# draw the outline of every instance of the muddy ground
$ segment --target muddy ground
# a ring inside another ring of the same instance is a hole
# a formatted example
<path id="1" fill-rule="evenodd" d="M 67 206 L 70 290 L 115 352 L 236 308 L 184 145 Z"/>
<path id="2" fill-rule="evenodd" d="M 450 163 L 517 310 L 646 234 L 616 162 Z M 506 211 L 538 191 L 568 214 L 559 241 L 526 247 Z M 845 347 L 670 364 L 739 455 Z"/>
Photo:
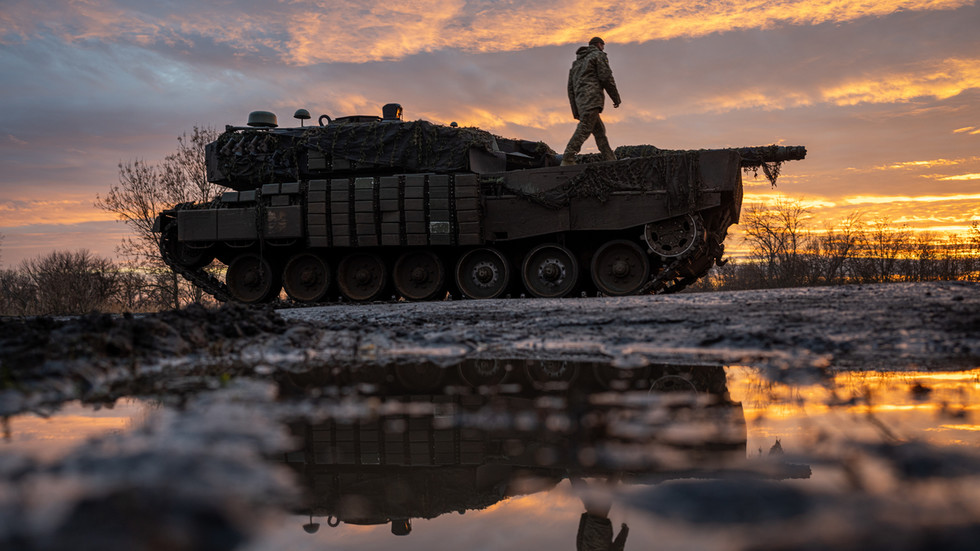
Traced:
<path id="1" fill-rule="evenodd" d="M 307 308 L 252 308 L 231 304 L 211 310 L 198 307 L 146 316 L 93 315 L 75 319 L 7 319 L 0 321 L 0 414 L 7 415 L 76 398 L 95 399 L 119 395 L 136 383 L 179 377 L 300 371 L 327 364 L 362 365 L 431 361 L 446 365 L 473 358 L 504 359 L 515 358 L 601 360 L 623 367 L 661 363 L 763 366 L 774 380 L 838 369 L 960 369 L 980 366 L 980 284 L 941 281 L 937 283 L 871 285 L 614 298 L 464 300 L 420 303 L 341 304 Z"/>
<path id="2" fill-rule="evenodd" d="M 330 392 L 331 383 L 317 383 L 287 400 L 282 394 L 305 375 L 343 368 L 352 371 L 422 362 L 448 367 L 466 359 L 511 359 L 600 361 L 631 369 L 652 364 L 745 365 L 760 367 L 773 380 L 819 379 L 836 370 L 954 370 L 980 367 L 980 284 L 942 282 L 641 297 L 344 304 L 307 308 L 194 307 L 146 316 L 96 315 L 60 320 L 44 318 L 0 320 L 0 418 L 26 412 L 51 413 L 70 400 L 110 406 L 121 396 L 158 401 L 160 408 L 137 429 L 89 441 L 51 464 L 40 464 L 16 453 L 0 453 L 0 548 L 31 550 L 70 549 L 278 549 L 295 547 L 271 526 L 302 502 L 296 480 L 266 458 L 294 450 L 297 442 L 285 427 L 291 421 L 321 422 L 342 417 L 372 418 L 379 402 Z M 927 549 L 939 539 L 950 549 L 971 549 L 980 530 L 978 517 L 956 503 L 940 506 L 920 502 L 908 488 L 897 496 L 870 494 L 857 486 L 855 491 L 834 496 L 803 494 L 789 496 L 825 512 L 792 517 L 782 532 L 758 523 L 771 549 L 808 549 L 797 534 L 825 535 L 822 523 L 810 522 L 802 533 L 797 523 L 849 507 L 862 514 L 840 516 L 835 523 L 848 529 L 825 543 L 842 548 Z M 980 474 L 980 458 L 890 442 L 888 446 L 854 452 L 910 464 L 917 476 L 944 479 L 952 490 Z M 789 503 L 783 494 L 752 508 L 765 523 L 783 517 Z M 655 487 L 629 507 L 656 513 L 661 499 L 678 500 Z M 865 546 L 884 533 L 912 534 L 885 547 Z M 849 471 L 847 464 L 834 457 L 810 458 Z M 705 504 L 732 488 L 711 485 Z M 899 517 L 923 519 L 923 527 L 894 520 Z M 755 493 L 752 481 L 735 493 Z M 922 514 L 942 510 L 936 522 Z M 933 486 L 911 486 L 911 490 L 934 491 Z"/>

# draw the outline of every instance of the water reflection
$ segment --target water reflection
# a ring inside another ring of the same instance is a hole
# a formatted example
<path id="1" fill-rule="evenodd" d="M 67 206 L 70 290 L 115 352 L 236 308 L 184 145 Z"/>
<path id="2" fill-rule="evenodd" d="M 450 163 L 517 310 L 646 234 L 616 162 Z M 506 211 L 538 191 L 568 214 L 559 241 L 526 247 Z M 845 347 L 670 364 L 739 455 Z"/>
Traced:
<path id="1" fill-rule="evenodd" d="M 645 365 L 626 370 L 599 363 L 508 360 L 486 360 L 447 366 L 428 364 L 356 368 L 330 365 L 297 374 L 270 367 L 276 382 L 234 377 L 226 386 L 160 407 L 138 431 L 118 431 L 134 421 L 105 421 L 139 402 L 120 401 L 114 410 L 89 411 L 70 405 L 46 421 L 24 416 L 9 418 L 2 452 L 59 447 L 64 435 L 116 434 L 84 445 L 50 468 L 0 452 L 0 548 L 44 549 L 6 544 L 42 541 L 49 533 L 59 541 L 77 541 L 73 527 L 128 543 L 175 529 L 203 503 L 233 522 L 250 551 L 269 549 L 433 549 L 451 540 L 460 548 L 555 548 L 762 549 L 974 549 L 980 530 L 980 431 L 974 421 L 980 402 L 980 370 L 949 373 L 836 373 L 806 385 L 782 385 L 747 367 Z M 159 498 L 144 507 L 119 509 L 107 524 L 91 524 L 85 514 L 113 504 L 117 495 Z M 286 524 L 256 522 L 258 506 L 289 514 Z M 48 515 L 55 503 L 76 516 Z M 115 526 L 123 516 L 135 529 L 127 531 Z M 284 451 L 270 463 L 263 460 L 274 450 Z M 159 531 L 146 531 L 143 516 Z M 293 491 L 297 481 L 306 495 Z"/>
<path id="2" fill-rule="evenodd" d="M 140 425 L 153 405 L 138 399 L 124 398 L 115 402 L 100 404 L 83 404 L 79 402 L 71 402 L 63 405 L 55 411 L 39 413 L 30 413 L 2 419 L 3 439 L 0 443 L 0 451 L 13 450 L 41 461 L 53 461 L 88 439 L 132 429 Z"/>
<path id="3" fill-rule="evenodd" d="M 770 456 L 748 461 L 745 417 L 741 403 L 731 400 L 724 368 L 716 366 L 645 366 L 633 369 L 614 368 L 606 364 L 515 360 L 470 361 L 448 368 L 430 364 L 370 369 L 332 369 L 282 377 L 281 392 L 284 398 L 328 394 L 339 386 L 354 389 L 374 400 L 372 408 L 344 412 L 347 418 L 337 419 L 337 409 L 330 409 L 325 420 L 290 424 L 302 446 L 283 458 L 307 487 L 308 501 L 298 512 L 310 517 L 303 529 L 312 533 L 321 528 L 314 518 L 326 518 L 325 525 L 389 525 L 392 535 L 409 535 L 414 519 L 431 519 L 447 513 L 483 510 L 509 498 L 551 490 L 566 479 L 582 504 L 577 535 L 579 549 L 621 549 L 630 532 L 625 523 L 615 531 L 608 517 L 615 486 L 659 484 L 669 480 L 755 477 L 778 479 L 810 477 L 809 466 L 784 462 L 778 455 L 780 445 L 774 441 Z"/>

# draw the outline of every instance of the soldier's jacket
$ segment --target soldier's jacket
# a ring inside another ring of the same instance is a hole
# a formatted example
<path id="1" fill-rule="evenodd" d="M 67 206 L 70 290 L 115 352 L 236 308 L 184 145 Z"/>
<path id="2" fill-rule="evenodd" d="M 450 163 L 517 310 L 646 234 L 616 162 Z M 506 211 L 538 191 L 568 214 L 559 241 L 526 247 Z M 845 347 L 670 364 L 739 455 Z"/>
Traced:
<path id="1" fill-rule="evenodd" d="M 578 119 L 580 113 L 595 111 L 601 112 L 604 105 L 604 95 L 603 91 L 607 92 L 614 103 L 622 103 L 608 61 L 607 55 L 596 47 L 591 45 L 580 47 L 576 53 L 576 58 L 569 72 L 568 85 L 568 94 L 573 116 Z"/>

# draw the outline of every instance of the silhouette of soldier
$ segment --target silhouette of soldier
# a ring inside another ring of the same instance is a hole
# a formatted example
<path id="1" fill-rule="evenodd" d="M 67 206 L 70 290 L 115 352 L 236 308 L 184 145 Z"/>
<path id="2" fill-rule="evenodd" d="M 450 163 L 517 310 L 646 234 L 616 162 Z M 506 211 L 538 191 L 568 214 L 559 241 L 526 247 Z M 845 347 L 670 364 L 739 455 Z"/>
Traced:
<path id="1" fill-rule="evenodd" d="M 570 475 L 569 479 L 573 488 L 577 492 L 587 511 L 581 515 L 576 540 L 577 551 L 623 551 L 630 530 L 626 524 L 621 524 L 619 534 L 613 539 L 613 528 L 608 516 L 611 505 L 609 498 L 590 489 L 586 481 L 575 475 Z"/>
<path id="2" fill-rule="evenodd" d="M 617 160 L 607 140 L 605 128 L 600 116 L 604 106 L 605 93 L 608 93 L 613 102 L 613 107 L 618 108 L 622 102 L 614 80 L 607 56 L 604 52 L 604 41 L 599 37 L 595 37 L 590 40 L 589 45 L 578 48 L 575 59 L 569 72 L 568 85 L 568 94 L 573 116 L 579 123 L 564 152 L 561 165 L 575 165 L 575 158 L 589 135 L 593 135 L 604 160 Z"/>

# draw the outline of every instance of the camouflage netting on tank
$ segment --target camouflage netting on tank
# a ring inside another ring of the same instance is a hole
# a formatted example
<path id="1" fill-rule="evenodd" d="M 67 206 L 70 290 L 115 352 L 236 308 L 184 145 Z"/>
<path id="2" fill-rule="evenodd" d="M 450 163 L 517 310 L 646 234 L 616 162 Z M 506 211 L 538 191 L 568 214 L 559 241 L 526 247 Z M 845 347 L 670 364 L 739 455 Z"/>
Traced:
<path id="1" fill-rule="evenodd" d="M 533 202 L 554 209 L 564 208 L 574 198 L 592 198 L 604 203 L 612 193 L 621 191 L 642 192 L 666 192 L 668 210 L 673 211 L 693 210 L 699 202 L 703 186 L 700 168 L 700 157 L 697 151 L 682 151 L 678 152 L 663 152 L 657 156 L 631 158 L 616 162 L 587 164 L 584 170 L 561 186 L 537 193 L 526 193 L 519 189 L 508 190 Z"/>
<path id="2" fill-rule="evenodd" d="M 806 150 L 801 146 L 779 146 L 774 144 L 767 146 L 760 146 L 731 148 L 739 153 L 741 157 L 740 165 L 747 172 L 751 171 L 756 178 L 760 167 L 770 184 L 775 187 L 781 168 L 782 162 L 790 160 L 800 160 L 805 158 Z M 663 154 L 681 152 L 676 150 L 663 150 L 651 145 L 628 145 L 616 148 L 615 153 L 618 159 L 658 156 Z M 596 162 L 602 160 L 599 155 L 591 154 L 585 162 Z"/>
<path id="3" fill-rule="evenodd" d="M 242 133 L 227 131 L 219 136 L 216 141 L 206 146 L 208 180 L 213 183 L 231 187 L 239 191 L 253 189 L 259 185 L 295 178 L 298 164 L 295 152 L 294 137 L 255 130 L 249 130 Z"/>
<path id="4" fill-rule="evenodd" d="M 453 128 L 419 120 L 410 122 L 384 122 L 334 123 L 324 126 L 268 131 L 247 130 L 243 132 L 226 132 L 208 147 L 208 157 L 214 159 L 215 183 L 231 182 L 244 189 L 271 182 L 297 180 L 305 169 L 301 164 L 301 153 L 318 152 L 335 162 L 342 159 L 353 163 L 357 167 L 409 172 L 446 172 L 468 170 L 470 148 L 494 151 L 494 136 L 488 132 L 475 128 Z"/>
<path id="5" fill-rule="evenodd" d="M 469 151 L 473 147 L 489 151 L 493 151 L 494 137 L 491 133 L 475 128 L 442 126 L 419 120 L 410 122 L 396 122 L 344 123 L 306 129 L 299 144 L 309 150 L 318 151 L 334 159 L 345 159 L 356 163 L 395 168 L 411 172 L 447 172 L 468 169 Z"/>
<path id="6" fill-rule="evenodd" d="M 507 152 L 515 152 L 525 154 L 532 157 L 547 156 L 554 156 L 558 154 L 545 142 L 515 138 L 506 138 L 498 135 L 494 135 L 500 150 Z"/>
<path id="7" fill-rule="evenodd" d="M 616 148 L 614 152 L 617 158 L 618 159 L 622 159 L 640 157 L 652 157 L 660 155 L 664 153 L 669 153 L 669 150 L 663 150 L 651 145 L 624 145 Z"/>

